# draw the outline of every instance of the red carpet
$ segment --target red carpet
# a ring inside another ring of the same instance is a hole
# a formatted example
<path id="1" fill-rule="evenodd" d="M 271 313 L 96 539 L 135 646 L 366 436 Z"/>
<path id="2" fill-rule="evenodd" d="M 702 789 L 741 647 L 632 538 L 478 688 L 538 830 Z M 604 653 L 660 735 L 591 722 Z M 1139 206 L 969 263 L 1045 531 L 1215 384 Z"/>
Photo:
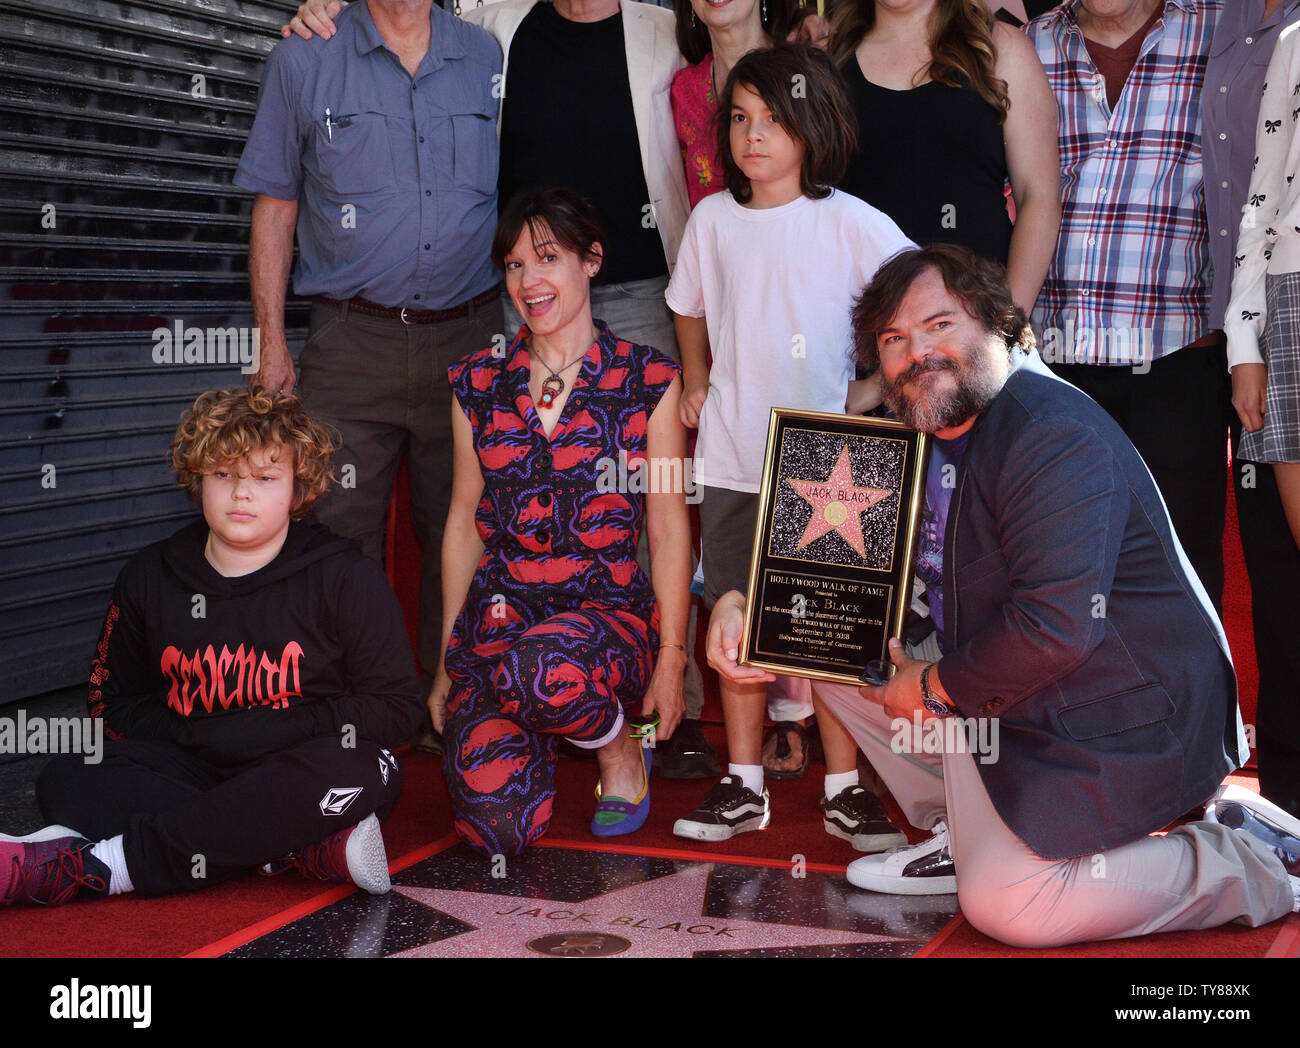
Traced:
<path id="1" fill-rule="evenodd" d="M 254 937 L 247 929 L 260 924 L 257 935 L 330 903 L 349 890 L 302 879 L 293 873 L 274 878 L 251 877 L 182 897 L 148 900 L 130 897 L 78 902 L 56 909 L 16 908 L 0 914 L 0 957 L 176 957 L 191 954 L 212 955 Z M 846 843 L 824 834 L 814 805 L 820 788 L 819 766 L 814 765 L 802 781 L 773 784 L 773 826 L 765 832 L 746 834 L 724 845 L 694 845 L 671 836 L 672 822 L 696 804 L 708 784 L 654 781 L 652 813 L 645 829 L 621 842 L 598 847 L 707 861 L 714 858 L 782 867 L 802 856 L 808 868 L 838 872 L 857 855 Z M 1124 941 L 1029 952 L 1011 949 L 985 937 L 958 918 L 918 956 L 1209 957 L 1300 956 L 1300 916 L 1256 930 L 1232 926 L 1204 932 L 1159 935 Z M 389 854 L 395 865 L 408 865 L 430 853 L 432 843 L 444 841 L 451 830 L 446 789 L 438 762 L 424 753 L 406 752 L 403 796 L 384 828 Z M 599 846 L 586 830 L 593 806 L 594 763 L 565 760 L 559 764 L 556 812 L 545 842 L 551 846 L 589 848 Z M 709 731 L 714 745 L 723 745 L 719 728 Z"/>
<path id="2" fill-rule="evenodd" d="M 936 947 L 918 952 L 917 957 L 957 958 L 965 957 L 996 958 L 1258 958 L 1266 956 L 1300 957 L 1295 947 L 1285 954 L 1269 954 L 1270 947 L 1287 929 L 1300 930 L 1300 919 L 1293 915 L 1288 921 L 1275 922 L 1257 930 L 1231 925 L 1209 932 L 1194 933 L 1184 932 L 1151 935 L 1135 939 L 1085 944 L 1048 950 L 1026 950 L 1010 947 L 982 935 L 959 917 L 950 933 Z"/>
<path id="3" fill-rule="evenodd" d="M 275 878 L 253 877 L 186 896 L 155 900 L 117 898 L 47 910 L 23 908 L 0 913 L 0 957 L 176 957 L 199 951 L 232 936 L 247 940 L 249 927 L 263 923 L 262 932 L 333 901 L 346 891 L 288 875 Z M 786 865 L 801 856 L 808 867 L 840 870 L 857 855 L 847 844 L 823 833 L 816 805 L 821 783 L 820 765 L 812 765 L 803 781 L 772 784 L 773 820 L 767 832 L 746 834 L 724 845 L 694 845 L 671 836 L 672 821 L 694 808 L 709 784 L 655 781 L 652 812 L 646 827 L 621 845 L 601 847 L 709 860 L 716 854 L 732 862 L 748 860 L 765 865 Z M 1229 957 L 1300 956 L 1300 916 L 1255 930 L 1232 926 L 1201 933 L 1177 933 L 1043 951 L 1014 950 L 985 937 L 958 918 L 917 955 L 936 957 Z M 390 859 L 403 865 L 419 860 L 451 832 L 446 789 L 438 762 L 422 753 L 406 753 L 404 795 L 384 828 Z M 1253 723 L 1257 684 L 1250 621 L 1250 591 L 1237 533 L 1235 505 L 1230 492 L 1226 537 L 1225 626 L 1236 661 L 1244 721 Z M 594 803 L 595 763 L 562 761 L 558 773 L 559 794 L 547 843 L 555 846 L 592 847 L 596 843 L 586 830 Z M 394 504 L 404 511 L 392 514 L 394 563 L 413 566 L 419 554 L 406 514 L 406 475 L 403 467 Z M 389 574 L 413 624 L 418 571 L 406 570 Z M 715 689 L 708 689 L 706 709 L 712 742 L 722 748 Z M 891 816 L 902 822 L 897 808 L 885 798 Z"/>

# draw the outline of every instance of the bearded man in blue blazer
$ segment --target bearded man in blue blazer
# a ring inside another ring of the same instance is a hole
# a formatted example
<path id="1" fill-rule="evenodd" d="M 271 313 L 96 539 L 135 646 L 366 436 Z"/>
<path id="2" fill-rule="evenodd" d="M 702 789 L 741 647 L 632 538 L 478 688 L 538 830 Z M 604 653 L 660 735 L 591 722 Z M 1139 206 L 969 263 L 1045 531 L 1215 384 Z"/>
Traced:
<path id="1" fill-rule="evenodd" d="M 930 573 L 929 602 L 937 633 L 909 649 L 892 640 L 890 654 L 898 672 L 882 687 L 813 684 L 872 762 L 911 822 L 932 831 L 930 841 L 854 861 L 847 874 L 856 886 L 907 895 L 956 891 L 964 914 L 976 928 L 1008 944 L 1033 947 L 1213 926 L 1235 919 L 1256 926 L 1300 908 L 1300 821 L 1242 787 L 1217 787 L 1247 754 L 1236 701 L 1236 682 L 1222 627 L 1179 543 L 1147 466 L 1109 415 L 1076 388 L 1054 377 L 1038 358 L 1025 314 L 1011 300 L 1001 268 L 949 244 L 900 254 L 881 268 L 854 308 L 854 331 L 860 363 L 880 370 L 887 404 L 902 421 L 934 436 L 918 575 Z M 710 625 L 709 662 L 734 680 L 754 682 L 770 675 L 735 663 L 745 602 L 737 591 L 720 600 Z M 1209 797 L 1205 819 L 1157 837 L 1150 835 Z"/>

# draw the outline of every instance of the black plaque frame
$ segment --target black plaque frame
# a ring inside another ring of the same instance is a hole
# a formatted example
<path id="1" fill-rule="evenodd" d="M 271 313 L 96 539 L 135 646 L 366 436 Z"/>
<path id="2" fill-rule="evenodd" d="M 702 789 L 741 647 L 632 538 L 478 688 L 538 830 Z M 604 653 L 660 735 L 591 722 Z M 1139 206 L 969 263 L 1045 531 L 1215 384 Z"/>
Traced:
<path id="1" fill-rule="evenodd" d="M 775 673 L 858 685 L 867 662 L 886 658 L 888 638 L 902 635 L 913 586 L 914 555 L 924 493 L 929 437 L 893 420 L 776 408 L 771 412 L 750 571 L 739 662 Z M 853 485 L 891 493 L 865 509 L 839 509 L 823 513 L 826 522 L 848 517 L 842 528 L 858 527 L 865 558 L 838 525 L 799 548 L 818 509 L 790 480 L 830 484 L 842 450 L 848 455 Z"/>

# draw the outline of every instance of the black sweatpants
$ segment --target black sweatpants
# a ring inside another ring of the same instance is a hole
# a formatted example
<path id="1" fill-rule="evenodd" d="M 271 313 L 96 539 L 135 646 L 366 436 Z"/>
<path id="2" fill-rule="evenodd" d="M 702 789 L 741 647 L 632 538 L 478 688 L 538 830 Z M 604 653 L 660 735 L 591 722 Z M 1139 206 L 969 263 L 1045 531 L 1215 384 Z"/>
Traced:
<path id="1" fill-rule="evenodd" d="M 383 820 L 399 796 L 401 776 L 395 758 L 375 744 L 358 738 L 354 747 L 343 746 L 338 735 L 317 737 L 236 768 L 216 766 L 169 742 L 107 740 L 101 764 L 87 765 L 81 757 L 63 756 L 49 761 L 35 784 L 37 801 L 46 822 L 68 826 L 93 842 L 123 834 L 127 868 L 139 896 L 149 897 L 189 891 L 245 875 L 259 866 L 356 824 L 374 811 Z"/>
<path id="2" fill-rule="evenodd" d="M 1271 464 L 1234 461 L 1234 480 L 1241 539 L 1252 592 L 1252 615 L 1259 684 L 1256 718 L 1256 742 L 1261 794 L 1300 816 L 1300 646 L 1295 637 L 1300 618 L 1300 555 L 1286 519 Z M 1239 421 L 1233 428 L 1234 455 L 1240 435 Z"/>

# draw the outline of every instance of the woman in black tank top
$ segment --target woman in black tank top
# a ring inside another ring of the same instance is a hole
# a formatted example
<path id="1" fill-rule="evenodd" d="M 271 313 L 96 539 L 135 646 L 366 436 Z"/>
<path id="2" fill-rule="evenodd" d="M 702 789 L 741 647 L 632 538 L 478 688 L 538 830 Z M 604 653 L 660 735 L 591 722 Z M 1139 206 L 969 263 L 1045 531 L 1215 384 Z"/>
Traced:
<path id="1" fill-rule="evenodd" d="M 1032 44 L 1021 32 L 994 19 L 984 0 L 844 0 L 836 14 L 831 49 L 845 77 L 859 122 L 859 145 L 841 187 L 888 214 L 919 245 L 951 241 L 1007 266 L 1009 284 L 1017 304 L 1030 311 L 1055 249 L 1060 219 L 1059 160 L 1055 100 Z M 1008 184 L 1013 189 L 1016 220 L 1013 226 L 1004 191 Z"/>
<path id="2" fill-rule="evenodd" d="M 909 90 L 895 91 L 868 81 L 855 57 L 842 66 L 858 122 L 860 140 L 868 145 L 855 153 L 841 187 L 888 214 L 908 236 L 922 246 L 943 241 L 959 244 L 988 259 L 1006 264 L 1013 229 L 1003 192 L 1009 175 L 1000 114 L 968 86 L 954 87 L 933 80 Z"/>

